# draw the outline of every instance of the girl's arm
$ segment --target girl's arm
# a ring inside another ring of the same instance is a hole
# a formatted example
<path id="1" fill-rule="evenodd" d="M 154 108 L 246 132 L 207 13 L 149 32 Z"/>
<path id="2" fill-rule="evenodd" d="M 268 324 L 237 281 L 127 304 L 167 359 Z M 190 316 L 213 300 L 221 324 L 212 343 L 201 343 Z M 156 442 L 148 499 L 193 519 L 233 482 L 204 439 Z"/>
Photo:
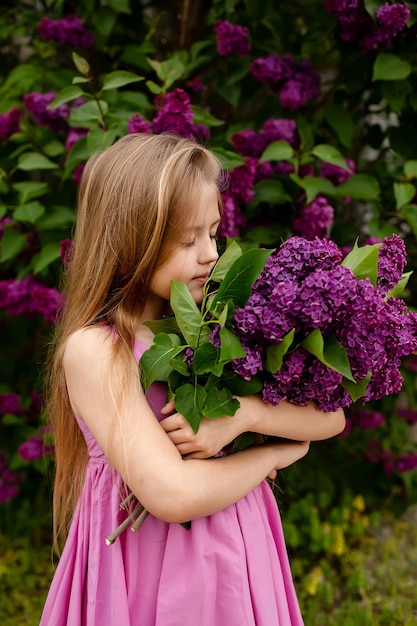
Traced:
<path id="1" fill-rule="evenodd" d="M 239 397 L 240 407 L 234 416 L 226 416 L 216 419 L 203 419 L 196 436 L 182 414 L 175 413 L 161 422 L 163 427 L 181 454 L 190 458 L 206 458 L 212 456 L 238 436 L 244 432 L 253 432 L 298 441 L 317 441 L 330 438 L 342 432 L 345 426 L 345 419 L 343 409 L 329 414 L 320 410 L 312 403 L 305 407 L 297 406 L 286 401 L 282 401 L 276 407 L 264 402 L 259 396 L 254 396 Z M 162 411 L 168 414 L 173 410 L 173 403 L 169 402 Z"/>
<path id="2" fill-rule="evenodd" d="M 218 459 L 195 460 L 185 460 L 158 422 L 149 406 L 138 379 L 136 367 L 132 367 L 131 375 L 124 384 L 122 402 L 115 413 L 112 389 L 112 355 L 111 344 L 113 338 L 104 330 L 94 327 L 75 332 L 68 340 L 64 358 L 64 364 L 67 387 L 74 413 L 84 421 L 111 464 L 119 473 L 145 508 L 155 516 L 169 522 L 184 522 L 219 511 L 240 499 L 255 487 L 269 474 L 294 462 L 306 454 L 308 447 L 307 443 L 268 444 Z"/>

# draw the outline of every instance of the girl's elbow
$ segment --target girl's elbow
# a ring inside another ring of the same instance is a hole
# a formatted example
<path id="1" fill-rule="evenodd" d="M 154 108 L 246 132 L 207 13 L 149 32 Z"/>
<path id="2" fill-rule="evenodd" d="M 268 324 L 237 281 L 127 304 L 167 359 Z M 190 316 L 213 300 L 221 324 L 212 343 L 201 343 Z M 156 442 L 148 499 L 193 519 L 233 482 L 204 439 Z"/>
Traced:
<path id="1" fill-rule="evenodd" d="M 346 426 L 346 418 L 343 409 L 340 409 L 333 414 L 334 419 L 332 420 L 334 423 L 334 436 L 338 435 L 343 432 Z"/>

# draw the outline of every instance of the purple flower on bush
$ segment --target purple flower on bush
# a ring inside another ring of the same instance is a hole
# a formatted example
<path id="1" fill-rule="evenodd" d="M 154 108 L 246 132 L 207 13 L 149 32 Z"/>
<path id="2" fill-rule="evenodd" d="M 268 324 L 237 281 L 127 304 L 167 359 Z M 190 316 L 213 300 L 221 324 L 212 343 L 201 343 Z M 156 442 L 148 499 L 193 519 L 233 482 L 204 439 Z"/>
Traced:
<path id="1" fill-rule="evenodd" d="M 346 163 L 349 168 L 348 170 L 330 163 L 323 163 L 321 170 L 321 176 L 331 181 L 334 185 L 338 185 L 350 179 L 355 172 L 355 162 L 349 159 L 345 159 Z"/>
<path id="2" fill-rule="evenodd" d="M 214 29 L 217 37 L 217 50 L 221 56 L 228 56 L 233 53 L 234 53 L 240 56 L 248 56 L 251 50 L 251 45 L 249 41 L 249 32 L 247 28 L 239 25 L 233 24 L 227 21 L 218 20 Z"/>
<path id="3" fill-rule="evenodd" d="M 19 491 L 18 485 L 22 477 L 13 472 L 8 466 L 8 459 L 5 454 L 5 453 L 0 450 L 0 503 L 8 502 L 16 496 L 18 495 Z"/>
<path id="4" fill-rule="evenodd" d="M 406 250 L 404 241 L 399 235 L 393 234 L 391 238 L 385 238 L 378 252 L 378 277 L 377 284 L 379 289 L 384 296 L 398 283 L 402 276 L 407 260 Z"/>
<path id="5" fill-rule="evenodd" d="M 44 94 L 34 92 L 24 95 L 23 103 L 25 107 L 32 116 L 37 124 L 44 126 L 55 132 L 68 132 L 69 127 L 67 122 L 70 112 L 69 106 L 65 103 L 54 109 L 47 109 L 48 106 L 55 98 L 57 94 L 48 92 Z"/>
<path id="6" fill-rule="evenodd" d="M 376 48 L 382 50 L 392 48 L 393 38 L 403 30 L 410 16 L 410 12 L 407 3 L 384 4 L 375 11 L 375 22 L 365 8 L 363 0 L 326 0 L 326 9 L 337 18 L 340 36 L 343 41 L 357 41 L 363 50 L 368 51 Z"/>
<path id="7" fill-rule="evenodd" d="M 16 393 L 12 392 L 6 393 L 0 393 L 0 414 L 4 414 L 8 413 L 15 414 L 21 414 L 23 410 L 21 406 L 20 400 L 20 396 Z"/>
<path id="8" fill-rule="evenodd" d="M 367 402 L 400 391 L 403 380 L 399 370 L 402 358 L 417 350 L 417 314 L 408 310 L 404 302 L 393 298 L 385 299 L 379 288 L 375 288 L 368 278 L 358 279 L 347 266 L 341 265 L 342 255 L 336 244 L 323 238 L 308 239 L 293 236 L 271 254 L 254 286 L 245 306 L 236 309 L 234 320 L 234 331 L 239 338 L 247 355 L 232 362 L 232 369 L 246 379 L 256 374 L 261 376 L 263 383 L 262 395 L 265 401 L 275 404 L 285 398 L 297 404 L 305 404 L 314 400 L 322 410 L 329 411 L 352 404 L 352 398 L 342 384 L 343 375 L 322 361 L 302 340 L 318 329 L 327 341 L 336 341 L 345 351 L 354 381 L 365 381 L 363 402 Z M 296 340 L 293 348 L 281 355 L 282 362 L 275 373 L 268 365 L 268 350 L 275 345 L 279 346 L 290 331 L 295 334 Z M 363 428 L 369 428 L 381 423 L 381 414 L 366 412 L 356 418 Z M 384 242 L 391 255 L 395 250 L 398 242 L 393 238 Z"/>
<path id="9" fill-rule="evenodd" d="M 385 423 L 385 419 L 383 414 L 377 411 L 370 410 L 364 409 L 356 409 L 351 415 L 351 419 L 354 426 L 364 430 L 377 428 Z"/>
<path id="10" fill-rule="evenodd" d="M 201 136 L 204 128 L 207 136 L 208 130 L 200 125 L 193 124 L 193 113 L 189 96 L 183 89 L 177 89 L 166 94 L 163 98 L 158 97 L 156 102 L 160 109 L 152 122 L 152 130 L 156 135 L 165 132 L 172 132 L 184 137 L 190 137 Z"/>
<path id="11" fill-rule="evenodd" d="M 88 132 L 88 130 L 84 128 L 70 128 L 67 137 L 65 144 L 66 151 L 69 152 L 72 148 L 74 144 L 82 138 L 86 136 Z"/>
<path id="12" fill-rule="evenodd" d="M 408 424 L 412 425 L 417 423 L 417 410 L 414 410 L 401 407 L 397 409 L 397 413 L 400 417 L 408 422 Z"/>
<path id="13" fill-rule="evenodd" d="M 313 69 L 309 61 L 305 60 L 298 62 L 289 54 L 279 55 L 273 53 L 265 57 L 256 59 L 250 64 L 250 69 L 254 77 L 260 82 L 268 87 L 278 95 L 281 105 L 285 108 L 294 111 L 303 106 L 309 101 L 318 97 L 320 93 L 320 77 Z"/>
<path id="14" fill-rule="evenodd" d="M 334 220 L 334 209 L 328 202 L 326 196 L 318 195 L 311 203 L 302 208 L 299 215 L 294 221 L 293 225 L 294 231 L 307 239 L 313 239 L 317 237 L 323 238 L 328 236 Z"/>
<path id="15" fill-rule="evenodd" d="M 151 132 L 150 123 L 145 120 L 138 112 L 129 118 L 127 125 L 127 129 L 129 134 L 138 133 L 143 133 L 148 134 Z"/>
<path id="16" fill-rule="evenodd" d="M 395 467 L 396 470 L 402 473 L 404 472 L 411 471 L 417 469 L 417 453 L 407 455 L 405 454 L 397 456 L 394 461 Z"/>
<path id="17" fill-rule="evenodd" d="M 0 308 L 4 308 L 7 314 L 12 315 L 24 315 L 30 317 L 36 314 L 41 314 L 49 322 L 54 322 L 58 311 L 62 305 L 63 298 L 62 294 L 53 288 L 49 288 L 35 281 L 33 277 L 29 276 L 21 280 L 9 279 L 0 282 Z"/>
<path id="18" fill-rule="evenodd" d="M 28 438 L 25 442 L 20 445 L 18 449 L 18 453 L 23 460 L 28 461 L 34 461 L 42 457 L 44 453 L 43 448 L 43 443 L 41 439 L 37 436 L 33 436 Z"/>
<path id="19" fill-rule="evenodd" d="M 6 113 L 0 113 L 0 141 L 6 141 L 15 133 L 19 132 L 20 128 L 20 120 L 22 116 L 22 112 L 18 109 L 15 106 Z"/>
<path id="20" fill-rule="evenodd" d="M 43 39 L 53 41 L 57 43 L 72 47 L 89 48 L 93 43 L 93 38 L 90 32 L 87 31 L 81 19 L 77 15 L 71 14 L 61 19 L 53 20 L 47 17 L 42 18 L 37 27 L 39 34 Z"/>

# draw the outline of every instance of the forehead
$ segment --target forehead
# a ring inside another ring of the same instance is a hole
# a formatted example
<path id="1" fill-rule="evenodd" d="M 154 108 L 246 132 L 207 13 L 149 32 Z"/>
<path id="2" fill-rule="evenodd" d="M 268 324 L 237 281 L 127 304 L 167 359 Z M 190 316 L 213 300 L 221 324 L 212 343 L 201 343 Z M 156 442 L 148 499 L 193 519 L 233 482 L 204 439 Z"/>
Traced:
<path id="1" fill-rule="evenodd" d="M 202 186 L 194 196 L 190 204 L 190 208 L 186 215 L 186 221 L 185 228 L 197 230 L 202 229 L 220 222 L 220 210 L 219 206 L 220 200 L 220 193 L 217 187 L 207 184 Z"/>

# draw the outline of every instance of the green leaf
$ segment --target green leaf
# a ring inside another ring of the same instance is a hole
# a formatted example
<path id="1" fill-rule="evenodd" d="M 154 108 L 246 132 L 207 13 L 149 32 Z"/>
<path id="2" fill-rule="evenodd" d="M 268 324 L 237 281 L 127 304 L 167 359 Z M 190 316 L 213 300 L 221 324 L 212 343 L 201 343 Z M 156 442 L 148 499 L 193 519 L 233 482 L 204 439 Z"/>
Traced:
<path id="1" fill-rule="evenodd" d="M 195 434 L 197 432 L 203 415 L 203 407 L 206 401 L 207 393 L 203 386 L 198 384 L 194 386 L 189 383 L 186 383 L 176 389 L 175 398 L 175 409 L 184 416 L 190 424 Z"/>
<path id="2" fill-rule="evenodd" d="M 273 373 L 277 372 L 282 366 L 283 358 L 287 352 L 291 345 L 293 341 L 295 333 L 295 329 L 291 329 L 284 337 L 281 342 L 282 343 L 272 345 L 267 348 L 267 370 Z"/>
<path id="3" fill-rule="evenodd" d="M 130 4 L 130 0 L 106 0 L 106 4 L 110 7 L 115 11 L 120 13 L 131 14 Z"/>
<path id="4" fill-rule="evenodd" d="M 39 253 L 33 260 L 33 272 L 37 274 L 47 267 L 56 260 L 60 258 L 60 247 L 59 242 L 52 242 L 45 245 Z"/>
<path id="5" fill-rule="evenodd" d="M 217 367 L 218 363 L 219 352 L 213 344 L 209 341 L 208 341 L 197 347 L 194 353 L 193 364 L 193 370 L 196 375 L 201 375 L 213 372 L 216 376 L 221 375 L 224 366 Z"/>
<path id="6" fill-rule="evenodd" d="M 348 110 L 340 104 L 330 103 L 324 108 L 324 114 L 327 121 L 337 135 L 342 145 L 347 148 L 351 148 L 353 137 L 355 133 L 356 127 Z"/>
<path id="7" fill-rule="evenodd" d="M 372 81 L 381 80 L 385 81 L 392 80 L 402 80 L 408 77 L 411 72 L 411 67 L 409 63 L 401 59 L 396 55 L 388 53 L 380 52 L 377 56 L 374 64 L 373 71 Z"/>
<path id="8" fill-rule="evenodd" d="M 39 231 L 44 231 L 51 230 L 56 228 L 65 230 L 67 234 L 67 227 L 71 225 L 75 222 L 75 211 L 65 206 L 53 206 L 48 209 L 48 212 L 43 215 L 37 222 L 37 227 Z"/>
<path id="9" fill-rule="evenodd" d="M 45 208 L 39 201 L 33 201 L 26 204 L 17 207 L 13 214 L 14 219 L 19 222 L 26 222 L 31 224 L 35 224 L 38 220 L 45 212 Z"/>
<path id="10" fill-rule="evenodd" d="M 400 216 L 406 220 L 412 230 L 415 237 L 417 238 L 417 204 L 408 204 L 410 205 L 403 206 L 400 211 Z"/>
<path id="11" fill-rule="evenodd" d="M 221 147 L 217 146 L 215 147 L 211 146 L 211 151 L 217 156 L 225 170 L 231 170 L 244 164 L 245 159 L 236 153 L 230 150 L 227 150 Z"/>
<path id="12" fill-rule="evenodd" d="M 209 127 L 218 127 L 224 125 L 225 122 L 215 117 L 205 109 L 195 105 L 192 105 L 191 107 L 193 114 L 193 119 L 194 123 L 203 125 Z"/>
<path id="13" fill-rule="evenodd" d="M 190 373 L 187 365 L 184 361 L 183 357 L 184 357 L 183 353 L 179 353 L 174 357 L 171 360 L 170 364 L 173 370 L 174 370 L 179 373 L 183 377 L 189 378 Z"/>
<path id="14" fill-rule="evenodd" d="M 10 260 L 14 258 L 21 252 L 25 249 L 27 240 L 27 235 L 23 234 L 16 230 L 12 229 L 7 229 L 4 233 L 0 241 L 0 261 L 3 262 Z"/>
<path id="15" fill-rule="evenodd" d="M 413 178 L 417 178 L 417 160 L 408 160 L 404 165 L 404 172 L 406 177 L 410 179 Z"/>
<path id="16" fill-rule="evenodd" d="M 396 202 L 396 208 L 398 209 L 407 204 L 413 199 L 416 193 L 416 187 L 410 183 L 398 183 L 394 182 L 394 195 Z"/>
<path id="17" fill-rule="evenodd" d="M 108 110 L 108 105 L 106 101 L 102 100 L 97 101 L 93 100 L 71 110 L 69 121 L 72 126 L 87 126 L 92 122 L 96 123 L 103 121 L 103 116 L 107 114 Z"/>
<path id="18" fill-rule="evenodd" d="M 219 257 L 213 270 L 210 276 L 210 280 L 215 282 L 219 282 L 224 279 L 225 276 L 229 269 L 236 259 L 242 255 L 242 251 L 240 247 L 237 242 L 232 240 L 228 246 L 223 254 Z"/>
<path id="19" fill-rule="evenodd" d="M 95 127 L 90 130 L 87 136 L 87 148 L 88 152 L 92 154 L 97 151 L 103 150 L 104 148 L 108 147 L 114 143 L 119 134 L 119 130 L 114 128 L 105 131 L 100 128 Z"/>
<path id="20" fill-rule="evenodd" d="M 291 198 L 285 190 L 281 181 L 274 179 L 268 179 L 256 183 L 254 187 L 255 196 L 250 205 L 256 205 L 262 202 L 266 202 L 270 204 L 284 204 L 291 201 Z"/>
<path id="21" fill-rule="evenodd" d="M 217 384 L 230 390 L 233 395 L 242 396 L 252 395 L 258 393 L 262 388 L 262 381 L 260 377 L 256 375 L 252 377 L 249 381 L 245 380 L 234 372 L 224 371 L 220 379 Z M 209 387 L 209 383 L 207 383 L 206 387 Z"/>
<path id="22" fill-rule="evenodd" d="M 75 52 L 72 52 L 72 57 L 74 64 L 79 72 L 83 75 L 83 76 L 88 77 L 90 70 L 90 66 L 87 60 L 79 55 Z"/>
<path id="23" fill-rule="evenodd" d="M 58 165 L 43 155 L 39 153 L 33 152 L 26 152 L 20 157 L 18 161 L 17 168 L 26 171 L 40 170 L 57 169 Z"/>
<path id="24" fill-rule="evenodd" d="M 145 84 L 151 93 L 156 95 L 160 94 L 163 90 L 160 86 L 158 86 L 155 82 L 151 80 L 147 80 Z"/>
<path id="25" fill-rule="evenodd" d="M 202 321 L 202 316 L 187 286 L 183 283 L 175 281 L 171 281 L 171 296 L 170 301 L 171 307 L 176 317 L 178 325 L 187 343 L 193 348 L 197 347 Z"/>
<path id="26" fill-rule="evenodd" d="M 220 330 L 221 349 L 220 350 L 220 362 L 228 362 L 245 356 L 246 353 L 240 341 L 236 335 L 229 329 L 224 325 Z"/>
<path id="27" fill-rule="evenodd" d="M 54 109 L 63 104 L 69 102 L 78 98 L 82 96 L 85 97 L 92 97 L 87 94 L 85 94 L 81 88 L 73 85 L 65 87 L 60 91 L 52 102 L 48 105 L 47 109 Z"/>
<path id="28" fill-rule="evenodd" d="M 376 287 L 378 263 L 378 251 L 381 245 L 382 244 L 375 244 L 358 247 L 357 239 L 352 249 L 346 256 L 341 263 L 342 266 L 348 267 L 359 280 L 361 279 L 368 278 L 374 287 Z"/>
<path id="29" fill-rule="evenodd" d="M 168 333 L 179 334 L 180 332 L 176 320 L 174 316 L 170 316 L 159 320 L 151 320 L 144 322 L 144 325 L 151 329 L 154 334 L 163 333 L 170 334 Z"/>
<path id="30" fill-rule="evenodd" d="M 24 181 L 22 182 L 18 182 L 12 185 L 12 188 L 19 192 L 19 203 L 24 205 L 27 201 L 46 194 L 50 188 L 47 182 L 29 181 Z"/>
<path id="31" fill-rule="evenodd" d="M 174 334 L 164 334 L 162 333 L 155 336 L 153 345 L 144 352 L 140 360 L 140 367 L 143 385 L 146 391 L 154 381 L 166 382 L 172 369 L 170 362 L 182 349 L 180 345 L 180 338 Z"/>
<path id="32" fill-rule="evenodd" d="M 308 204 L 313 201 L 318 194 L 323 194 L 327 196 L 332 196 L 337 195 L 339 187 L 338 187 L 336 192 L 336 188 L 327 178 L 306 176 L 302 179 L 297 175 L 290 173 L 289 178 L 306 191 L 306 203 Z"/>
<path id="33" fill-rule="evenodd" d="M 234 416 L 240 405 L 238 400 L 234 398 L 228 389 L 223 389 L 211 388 L 208 392 L 203 408 L 204 417 L 211 419 L 215 419 L 224 416 Z"/>
<path id="34" fill-rule="evenodd" d="M 72 81 L 72 84 L 84 84 L 89 82 L 89 78 L 87 78 L 79 76 L 75 76 Z"/>
<path id="35" fill-rule="evenodd" d="M 311 155 L 312 154 L 324 162 L 329 163 L 344 169 L 344 170 L 351 171 L 345 160 L 343 156 L 338 149 L 332 146 L 327 144 L 319 144 L 314 147 L 311 151 Z"/>
<path id="36" fill-rule="evenodd" d="M 364 174 L 356 174 L 352 176 L 345 182 L 337 186 L 336 191 L 338 195 L 351 197 L 351 198 L 371 201 L 375 201 L 379 200 L 380 194 L 380 189 L 379 184 L 376 178 L 370 175 Z"/>
<path id="37" fill-rule="evenodd" d="M 259 159 L 260 163 L 268 161 L 278 161 L 287 160 L 291 159 L 294 155 L 294 151 L 292 147 L 289 143 L 285 141 L 280 140 L 271 143 L 267 147 L 262 154 Z"/>
<path id="38" fill-rule="evenodd" d="M 116 89 L 125 85 L 144 80 L 144 77 L 138 75 L 132 72 L 120 70 L 109 73 L 105 76 L 103 82 L 102 91 Z"/>
<path id="39" fill-rule="evenodd" d="M 236 306 L 244 306 L 250 295 L 252 285 L 259 275 L 272 251 L 263 249 L 252 249 L 243 253 L 230 267 L 217 292 L 210 302 L 210 310 L 214 310 L 217 303 L 231 300 Z"/>
<path id="40" fill-rule="evenodd" d="M 343 378 L 341 383 L 343 387 L 349 394 L 353 402 L 365 396 L 366 392 L 366 389 L 371 377 L 371 372 L 369 372 L 366 377 L 362 380 L 357 382 L 353 382 L 344 378 Z"/>
<path id="41" fill-rule="evenodd" d="M 320 329 L 316 328 L 302 341 L 302 347 L 318 358 L 323 364 L 344 376 L 348 380 L 355 382 L 351 370 L 347 354 L 345 349 L 338 341 L 331 337 L 323 337 Z"/>
<path id="42" fill-rule="evenodd" d="M 406 287 L 410 277 L 412 275 L 413 271 L 409 271 L 409 272 L 403 274 L 402 277 L 398 283 L 386 294 L 386 298 L 393 297 L 397 298 L 400 297 L 405 288 Z"/>

